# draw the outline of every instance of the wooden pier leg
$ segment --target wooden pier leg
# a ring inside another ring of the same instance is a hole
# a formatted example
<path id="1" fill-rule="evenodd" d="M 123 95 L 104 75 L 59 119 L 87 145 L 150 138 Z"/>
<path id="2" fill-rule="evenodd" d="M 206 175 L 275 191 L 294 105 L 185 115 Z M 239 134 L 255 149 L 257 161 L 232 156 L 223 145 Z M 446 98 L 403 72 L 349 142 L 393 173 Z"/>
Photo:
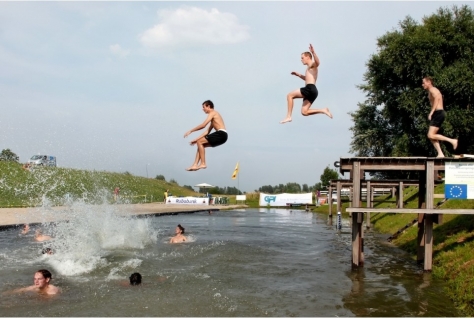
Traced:
<path id="1" fill-rule="evenodd" d="M 424 235 L 425 233 L 424 228 L 424 214 L 419 213 L 418 216 L 418 231 L 417 242 L 418 246 L 417 257 L 417 262 L 421 264 L 423 262 L 425 254 L 425 242 Z M 419 185 L 418 204 L 418 208 L 425 208 L 426 194 L 426 172 L 420 171 L 419 176 Z"/>
<path id="2" fill-rule="evenodd" d="M 330 185 L 328 188 L 327 200 L 328 199 L 329 214 L 332 218 L 332 188 Z"/>
<path id="3" fill-rule="evenodd" d="M 341 183 L 339 180 L 336 184 L 337 200 L 337 212 L 341 212 Z"/>
<path id="4" fill-rule="evenodd" d="M 425 271 L 431 271 L 432 269 L 433 238 L 433 220 L 432 215 L 426 213 L 425 218 L 425 239 L 424 270 Z M 426 163 L 426 209 L 433 209 L 434 203 L 434 160 L 428 160 Z"/>
<path id="5" fill-rule="evenodd" d="M 363 213 L 353 213 L 352 216 L 352 266 L 357 267 L 362 266 L 363 262 L 362 251 L 363 251 L 362 244 L 363 244 L 362 237 L 362 223 Z M 361 186 L 360 162 L 356 161 L 353 164 L 352 170 L 353 198 L 353 207 L 361 207 L 361 203 L 360 199 L 361 189 L 360 184 Z"/>
<path id="6" fill-rule="evenodd" d="M 404 185 L 402 181 L 400 181 L 399 184 L 399 199 L 398 206 L 399 208 L 403 208 L 404 206 Z"/>
<path id="7" fill-rule="evenodd" d="M 366 183 L 366 206 L 367 208 L 371 208 L 372 206 L 372 202 L 371 200 L 372 196 L 371 187 L 371 183 L 372 182 L 368 181 Z M 371 228 L 370 212 L 369 211 L 366 215 L 366 228 L 369 229 Z"/>

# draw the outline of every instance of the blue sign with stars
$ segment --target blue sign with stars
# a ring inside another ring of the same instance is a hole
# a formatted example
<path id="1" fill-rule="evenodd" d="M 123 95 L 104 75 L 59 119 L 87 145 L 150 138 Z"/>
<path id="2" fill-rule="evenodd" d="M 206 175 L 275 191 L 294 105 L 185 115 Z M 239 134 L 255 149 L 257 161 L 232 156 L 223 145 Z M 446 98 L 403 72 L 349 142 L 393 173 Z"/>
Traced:
<path id="1" fill-rule="evenodd" d="M 445 187 L 445 198 L 456 199 L 467 199 L 467 185 L 465 184 L 446 184 Z"/>

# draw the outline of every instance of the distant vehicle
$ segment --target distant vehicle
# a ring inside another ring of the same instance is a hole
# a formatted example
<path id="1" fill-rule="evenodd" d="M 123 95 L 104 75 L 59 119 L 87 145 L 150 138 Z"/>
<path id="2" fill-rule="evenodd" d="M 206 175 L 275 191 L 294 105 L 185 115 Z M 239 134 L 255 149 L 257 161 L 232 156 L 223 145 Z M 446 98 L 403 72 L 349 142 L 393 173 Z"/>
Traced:
<path id="1" fill-rule="evenodd" d="M 45 155 L 33 155 L 28 162 L 31 165 L 39 166 L 43 166 L 56 167 L 56 158 L 55 156 Z"/>

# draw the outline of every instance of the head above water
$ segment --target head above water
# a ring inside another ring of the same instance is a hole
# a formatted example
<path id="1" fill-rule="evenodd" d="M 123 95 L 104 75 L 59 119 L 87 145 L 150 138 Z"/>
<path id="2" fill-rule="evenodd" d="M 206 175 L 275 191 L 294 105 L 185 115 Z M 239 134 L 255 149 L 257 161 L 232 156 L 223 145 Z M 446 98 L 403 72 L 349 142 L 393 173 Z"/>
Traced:
<path id="1" fill-rule="evenodd" d="M 53 254 L 53 250 L 52 249 L 48 247 L 49 248 L 46 248 L 42 249 L 42 254 L 46 254 L 51 255 Z"/>
<path id="2" fill-rule="evenodd" d="M 39 269 L 34 275 L 34 285 L 40 289 L 43 289 L 47 287 L 52 277 L 51 273 L 48 270 L 44 269 Z"/>
<path id="3" fill-rule="evenodd" d="M 136 272 L 136 273 L 131 274 L 130 278 L 129 276 L 131 286 L 132 285 L 140 285 L 142 280 L 142 278 L 141 274 Z"/>
<path id="4" fill-rule="evenodd" d="M 182 235 L 183 233 L 184 235 L 185 230 L 184 226 L 183 228 L 179 223 L 177 226 L 177 229 L 179 229 Z"/>

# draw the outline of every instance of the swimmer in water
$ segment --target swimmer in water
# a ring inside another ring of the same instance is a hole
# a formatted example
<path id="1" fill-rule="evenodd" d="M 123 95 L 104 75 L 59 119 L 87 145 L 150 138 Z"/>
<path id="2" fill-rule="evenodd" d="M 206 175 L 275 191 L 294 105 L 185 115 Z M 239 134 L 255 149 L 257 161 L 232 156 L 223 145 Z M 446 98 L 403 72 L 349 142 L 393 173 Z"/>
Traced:
<path id="1" fill-rule="evenodd" d="M 23 235 L 28 233 L 30 229 L 29 224 L 25 224 L 23 227 L 23 228 L 20 234 L 21 234 Z"/>
<path id="2" fill-rule="evenodd" d="M 34 275 L 34 285 L 27 287 L 14 290 L 13 293 L 16 293 L 32 291 L 44 294 L 50 295 L 54 295 L 59 293 L 61 289 L 49 283 L 52 279 L 52 275 L 48 270 L 44 269 L 39 269 Z"/>
<path id="3" fill-rule="evenodd" d="M 135 273 L 134 273 L 129 277 L 130 283 L 130 285 L 134 286 L 139 285 L 141 284 L 142 278 L 141 274 L 137 272 Z"/>
<path id="4" fill-rule="evenodd" d="M 170 239 L 170 243 L 179 243 L 184 242 L 187 240 L 185 236 L 183 235 L 186 229 L 179 224 L 178 225 L 175 230 L 176 235 Z"/>
<path id="5" fill-rule="evenodd" d="M 54 254 L 53 250 L 52 249 L 48 247 L 49 248 L 45 248 L 42 250 L 42 254 L 45 254 L 50 255 Z"/>
<path id="6" fill-rule="evenodd" d="M 42 233 L 41 229 L 37 229 L 35 233 L 35 241 L 41 242 L 51 240 L 52 238 L 51 236 L 42 234 Z"/>

